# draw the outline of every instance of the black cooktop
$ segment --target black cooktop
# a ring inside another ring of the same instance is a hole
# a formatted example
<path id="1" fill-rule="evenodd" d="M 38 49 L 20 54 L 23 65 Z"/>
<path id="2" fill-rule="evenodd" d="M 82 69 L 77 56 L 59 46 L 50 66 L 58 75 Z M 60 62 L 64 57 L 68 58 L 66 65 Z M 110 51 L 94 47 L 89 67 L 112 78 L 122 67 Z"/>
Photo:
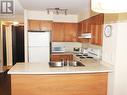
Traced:
<path id="1" fill-rule="evenodd" d="M 89 54 L 85 54 L 79 53 L 81 54 L 76 54 L 76 56 L 82 59 L 89 58 L 94 58 L 88 55 Z"/>

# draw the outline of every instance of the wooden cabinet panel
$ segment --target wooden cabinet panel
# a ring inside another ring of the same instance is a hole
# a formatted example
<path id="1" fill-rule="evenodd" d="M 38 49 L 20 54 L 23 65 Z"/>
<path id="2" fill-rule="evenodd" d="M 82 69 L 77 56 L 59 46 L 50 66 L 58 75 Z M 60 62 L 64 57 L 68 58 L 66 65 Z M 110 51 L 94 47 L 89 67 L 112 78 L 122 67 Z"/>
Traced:
<path id="1" fill-rule="evenodd" d="M 77 25 L 76 23 L 60 23 L 56 22 L 54 23 L 53 24 L 52 39 L 52 41 L 57 42 L 73 42 L 77 41 L 77 28 L 78 30 Z"/>
<path id="2" fill-rule="evenodd" d="M 28 30 L 33 31 L 51 31 L 52 29 L 52 21 L 48 21 L 38 20 L 28 20 Z"/>
<path id="3" fill-rule="evenodd" d="M 41 27 L 40 25 L 42 32 L 44 29 L 44 31 L 48 30 L 46 31 L 51 31 L 52 29 L 52 21 L 41 21 Z"/>
<path id="4" fill-rule="evenodd" d="M 51 57 L 51 61 L 61 61 L 62 57 L 61 59 L 61 56 L 57 55 L 52 55 Z"/>
<path id="5" fill-rule="evenodd" d="M 78 26 L 78 36 L 81 36 L 81 34 L 86 33 L 88 33 L 89 28 L 90 28 L 89 24 L 87 20 L 83 20 L 85 21 L 81 21 Z M 89 39 L 79 38 L 78 41 L 81 42 L 88 43 L 89 41 Z"/>
<path id="6" fill-rule="evenodd" d="M 83 33 L 88 33 L 90 28 L 89 21 L 87 20 L 85 21 L 83 21 L 83 31 L 82 29 Z"/>
<path id="7" fill-rule="evenodd" d="M 64 24 L 58 23 L 53 23 L 53 27 L 52 36 L 52 41 L 57 42 L 63 42 L 64 40 Z"/>
<path id="8" fill-rule="evenodd" d="M 98 39 L 97 43 L 98 45 L 102 45 L 103 41 L 103 31 L 102 33 L 103 29 L 103 25 L 99 25 L 97 26 L 98 28 L 98 32 L 97 36 L 98 34 Z"/>
<path id="9" fill-rule="evenodd" d="M 91 33 L 92 34 L 92 38 L 90 39 L 79 39 L 80 42 L 87 42 L 88 44 L 88 42 L 92 44 L 99 45 L 101 46 L 102 44 L 103 37 L 102 33 L 103 35 L 103 30 L 104 18 L 104 14 L 98 14 L 98 15 L 91 17 L 90 18 L 80 22 L 78 25 L 78 30 L 80 35 L 83 33 Z"/>
<path id="10" fill-rule="evenodd" d="M 98 14 L 100 15 L 97 15 L 91 18 L 92 20 L 91 19 L 92 22 L 91 23 L 93 28 L 91 33 L 92 33 L 93 36 L 91 40 L 91 43 L 96 45 L 100 45 L 101 47 L 102 43 L 103 38 L 102 40 L 103 36 L 103 27 L 104 19 L 104 15 L 102 14 Z M 94 22 L 93 23 L 93 21 L 94 21 Z"/>
<path id="11" fill-rule="evenodd" d="M 75 23 L 65 23 L 64 26 L 64 41 L 70 42 L 74 42 L 77 41 L 77 24 Z"/>
<path id="12" fill-rule="evenodd" d="M 82 32 L 83 34 L 83 21 L 82 21 L 78 23 L 78 31 L 77 35 L 78 37 L 81 36 Z M 82 39 L 78 38 L 78 41 L 81 42 L 82 42 Z"/>
<path id="13" fill-rule="evenodd" d="M 39 20 L 28 20 L 28 30 L 36 31 L 40 31 L 40 29 L 41 21 Z"/>
<path id="14" fill-rule="evenodd" d="M 107 95 L 107 82 L 108 74 L 106 73 L 93 73 L 89 74 L 69 74 L 45 75 L 11 75 L 11 81 L 12 95 Z"/>
<path id="15" fill-rule="evenodd" d="M 68 55 L 52 55 L 51 57 L 51 61 L 61 61 L 61 59 L 68 60 L 72 61 L 73 59 L 73 55 L 69 54 L 71 55 L 66 54 Z"/>
<path id="16" fill-rule="evenodd" d="M 90 39 L 90 43 L 94 44 L 96 39 L 96 35 L 95 37 L 96 31 L 96 25 L 91 25 L 91 30 L 92 38 Z"/>

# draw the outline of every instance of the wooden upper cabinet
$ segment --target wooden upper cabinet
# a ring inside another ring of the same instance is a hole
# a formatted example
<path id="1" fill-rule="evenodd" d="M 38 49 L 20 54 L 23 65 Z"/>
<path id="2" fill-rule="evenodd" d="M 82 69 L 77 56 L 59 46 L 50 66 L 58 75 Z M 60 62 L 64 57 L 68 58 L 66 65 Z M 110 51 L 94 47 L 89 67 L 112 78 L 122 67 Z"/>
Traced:
<path id="1" fill-rule="evenodd" d="M 92 43 L 93 44 L 100 45 L 101 47 L 103 40 L 102 42 L 103 38 L 103 29 L 104 19 L 104 15 L 103 14 L 99 14 L 99 15 L 94 16 L 93 20 L 91 20 L 95 22 L 93 23 L 92 24 L 94 28 L 93 32 L 94 30 L 94 33 L 92 33 L 93 37 L 92 39 L 94 39 Z"/>
<path id="2" fill-rule="evenodd" d="M 52 41 L 57 42 L 63 42 L 64 40 L 64 24 L 58 23 L 53 23 L 52 37 Z"/>
<path id="3" fill-rule="evenodd" d="M 35 31 L 40 31 L 41 30 L 40 25 L 41 25 L 41 21 L 39 20 L 28 20 L 28 30 Z"/>
<path id="4" fill-rule="evenodd" d="M 79 21 L 78 28 L 78 36 L 80 36 L 85 33 L 88 33 L 89 31 L 89 27 L 90 29 L 89 25 L 88 20 L 84 20 L 80 22 Z M 89 41 L 89 39 L 79 38 L 78 39 L 79 42 L 88 43 Z"/>
<path id="5" fill-rule="evenodd" d="M 99 45 L 101 46 L 102 45 L 103 35 L 103 30 L 104 18 L 104 14 L 99 14 L 97 15 L 96 15 L 92 17 L 90 17 L 90 18 L 85 20 L 78 23 L 78 34 L 81 35 L 83 33 L 91 33 L 92 34 L 92 38 L 90 39 L 79 39 L 80 42 L 87 42 L 88 44 L 88 42 L 92 44 Z"/>
<path id="6" fill-rule="evenodd" d="M 83 21 L 82 21 L 78 23 L 78 36 L 80 36 L 83 32 Z"/>
<path id="7" fill-rule="evenodd" d="M 52 37 L 52 41 L 57 42 L 73 42 L 77 41 L 77 30 L 78 28 L 77 23 L 62 23 L 54 22 L 53 25 Z"/>
<path id="8" fill-rule="evenodd" d="M 92 34 L 92 38 L 91 39 L 87 39 L 83 38 L 82 39 L 78 39 L 79 42 L 92 43 L 90 44 L 100 45 L 101 47 L 103 40 L 102 42 L 103 38 L 103 30 L 104 18 L 104 14 L 99 14 L 97 15 L 96 15 L 92 17 L 91 17 L 88 19 L 82 21 L 78 23 L 78 34 L 79 36 L 84 33 L 91 33 Z"/>
<path id="9" fill-rule="evenodd" d="M 97 44 L 98 45 L 102 46 L 103 40 L 103 25 L 99 25 L 96 27 L 98 27 L 98 31 L 97 34 L 98 36 L 97 39 L 98 37 L 97 41 L 98 39 Z"/>
<path id="10" fill-rule="evenodd" d="M 52 21 L 41 21 L 41 26 L 40 24 L 41 30 L 43 30 L 46 31 L 44 30 L 51 31 L 52 29 Z"/>
<path id="11" fill-rule="evenodd" d="M 82 28 L 82 33 L 84 33 L 88 32 L 87 28 L 88 30 L 88 22 L 84 21 L 81 23 L 83 23 Z"/>
<path id="12" fill-rule="evenodd" d="M 65 23 L 64 26 L 64 41 L 70 42 L 74 42 L 77 41 L 77 28 L 78 30 L 77 25 L 76 23 Z"/>
<path id="13" fill-rule="evenodd" d="M 28 20 L 28 30 L 33 31 L 51 31 L 52 29 L 52 21 L 48 21 L 38 20 Z"/>
<path id="14" fill-rule="evenodd" d="M 77 35 L 78 37 L 81 36 L 82 32 L 83 25 L 83 21 L 82 21 L 78 23 L 78 30 Z M 82 40 L 83 39 L 77 38 L 79 42 L 82 42 Z"/>
<path id="15" fill-rule="evenodd" d="M 92 39 L 91 37 L 90 42 L 91 44 L 95 44 L 96 40 L 96 29 L 97 29 L 95 24 L 93 24 L 91 25 L 91 29 Z"/>

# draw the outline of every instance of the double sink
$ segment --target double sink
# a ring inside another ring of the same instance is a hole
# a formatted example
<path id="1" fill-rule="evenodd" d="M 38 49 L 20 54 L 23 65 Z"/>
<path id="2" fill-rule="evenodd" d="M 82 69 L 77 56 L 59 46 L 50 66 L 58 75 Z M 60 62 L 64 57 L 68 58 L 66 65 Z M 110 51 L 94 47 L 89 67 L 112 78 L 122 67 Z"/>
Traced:
<path id="1" fill-rule="evenodd" d="M 78 61 L 71 61 L 65 62 L 61 61 L 55 62 L 56 61 L 51 61 L 50 63 L 49 61 L 49 66 L 52 67 L 63 67 L 67 66 L 72 67 L 76 67 L 85 66 L 85 65 Z"/>

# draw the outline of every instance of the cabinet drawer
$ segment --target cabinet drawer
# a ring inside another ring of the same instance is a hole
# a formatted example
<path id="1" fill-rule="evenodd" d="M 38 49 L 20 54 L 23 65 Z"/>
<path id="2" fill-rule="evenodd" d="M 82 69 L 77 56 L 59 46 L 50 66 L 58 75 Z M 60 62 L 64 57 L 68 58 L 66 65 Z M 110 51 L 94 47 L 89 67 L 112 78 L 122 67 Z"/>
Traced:
<path id="1" fill-rule="evenodd" d="M 61 61 L 61 59 L 67 60 L 71 60 L 69 61 L 73 60 L 73 55 L 69 54 L 71 55 L 52 55 L 51 57 L 51 61 Z"/>

